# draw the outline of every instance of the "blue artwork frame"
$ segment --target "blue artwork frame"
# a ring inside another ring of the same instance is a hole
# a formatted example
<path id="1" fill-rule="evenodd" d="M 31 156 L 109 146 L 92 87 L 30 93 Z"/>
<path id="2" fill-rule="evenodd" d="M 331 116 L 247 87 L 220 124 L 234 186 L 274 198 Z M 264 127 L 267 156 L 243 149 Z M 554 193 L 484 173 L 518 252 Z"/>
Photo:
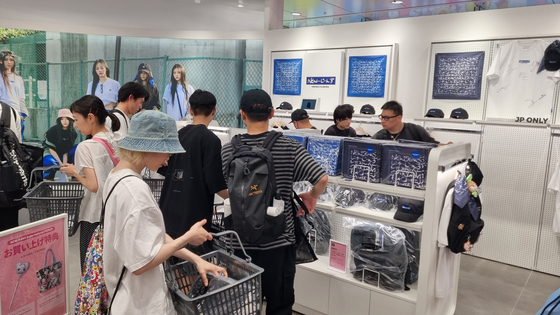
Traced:
<path id="1" fill-rule="evenodd" d="M 471 100 L 480 100 L 481 96 L 482 77 L 484 64 L 485 51 L 476 51 L 474 52 L 450 53 L 439 53 L 435 56 L 434 79 L 433 84 L 432 99 L 438 99 Z"/>
<path id="2" fill-rule="evenodd" d="M 378 56 L 355 56 L 349 57 L 348 85 L 347 96 L 352 97 L 367 97 L 382 98 L 384 97 L 386 76 L 387 55 L 380 55 Z"/>
<path id="3" fill-rule="evenodd" d="M 284 95 L 301 95 L 302 67 L 303 59 L 300 58 L 296 59 L 275 59 L 274 61 L 273 94 Z"/>

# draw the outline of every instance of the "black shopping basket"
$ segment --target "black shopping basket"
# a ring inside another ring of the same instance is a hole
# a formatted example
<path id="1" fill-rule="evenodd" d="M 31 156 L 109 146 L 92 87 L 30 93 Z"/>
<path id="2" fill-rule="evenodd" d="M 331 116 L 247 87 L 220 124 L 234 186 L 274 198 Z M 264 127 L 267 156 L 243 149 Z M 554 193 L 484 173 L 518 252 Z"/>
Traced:
<path id="1" fill-rule="evenodd" d="M 245 252 L 246 260 L 234 256 L 232 252 L 227 252 L 222 249 L 200 256 L 207 261 L 225 268 L 229 278 L 236 280 L 236 282 L 211 292 L 207 293 L 195 298 L 190 298 L 186 295 L 191 289 L 199 274 L 195 265 L 187 261 L 165 267 L 166 282 L 172 296 L 176 311 L 181 315 L 218 315 L 224 314 L 247 315 L 260 315 L 262 305 L 261 296 L 261 275 L 263 269 L 251 263 L 250 257 Z M 214 238 L 223 236 L 227 234 L 234 234 L 240 242 L 239 237 L 234 231 L 225 231 L 213 235 Z"/>
<path id="2" fill-rule="evenodd" d="M 147 183 L 150 188 L 155 199 L 158 204 L 161 196 L 162 186 L 163 188 L 164 179 L 148 178 L 143 178 L 143 180 Z"/>
<path id="3" fill-rule="evenodd" d="M 83 185 L 79 182 L 69 182 L 43 181 L 25 194 L 23 198 L 25 198 L 30 217 L 30 221 L 33 222 L 60 214 L 64 213 L 68 213 L 68 236 L 74 235 L 78 228 L 79 220 L 79 210 L 84 194 Z M 32 172 L 33 175 L 36 171 L 43 171 L 49 169 L 49 167 L 37 167 Z"/>

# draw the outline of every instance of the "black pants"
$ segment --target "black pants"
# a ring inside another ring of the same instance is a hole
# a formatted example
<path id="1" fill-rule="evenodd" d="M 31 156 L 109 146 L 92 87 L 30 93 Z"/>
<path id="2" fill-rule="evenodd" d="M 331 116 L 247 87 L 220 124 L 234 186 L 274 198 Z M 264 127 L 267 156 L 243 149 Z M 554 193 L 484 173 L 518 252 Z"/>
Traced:
<path id="1" fill-rule="evenodd" d="M 0 231 L 2 231 L 10 229 L 18 226 L 19 224 L 18 218 L 20 206 L 18 203 L 18 205 L 10 207 L 1 207 L 0 210 Z"/>
<path id="2" fill-rule="evenodd" d="M 295 247 L 291 245 L 268 250 L 247 250 L 247 254 L 252 258 L 252 263 L 264 269 L 264 271 L 261 275 L 262 287 L 262 293 L 267 302 L 266 311 L 266 315 L 292 315 L 292 307 L 295 301 L 294 286 L 294 281 L 296 268 L 295 261 Z M 236 250 L 235 255 L 239 257 L 245 257 L 241 250 Z"/>
<path id="3" fill-rule="evenodd" d="M 95 230 L 99 225 L 99 222 L 93 223 L 88 222 L 84 221 L 80 221 L 80 256 L 81 268 L 85 267 L 84 266 L 85 258 L 89 244 L 91 240 L 91 238 Z"/>

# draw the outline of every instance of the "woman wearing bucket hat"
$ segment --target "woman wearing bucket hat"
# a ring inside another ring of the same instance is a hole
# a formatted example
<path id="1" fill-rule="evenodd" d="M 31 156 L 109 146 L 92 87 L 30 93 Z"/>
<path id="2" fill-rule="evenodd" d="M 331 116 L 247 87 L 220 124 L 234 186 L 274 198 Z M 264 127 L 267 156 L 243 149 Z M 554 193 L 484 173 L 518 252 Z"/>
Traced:
<path id="1" fill-rule="evenodd" d="M 106 203 L 103 262 L 105 280 L 109 296 L 116 298 L 111 309 L 111 314 L 176 314 L 165 281 L 162 263 L 172 255 L 191 262 L 196 266 L 206 285 L 208 284 L 206 277 L 207 272 L 227 274 L 225 269 L 209 263 L 184 248 L 185 244 L 199 245 L 213 237 L 202 227 L 206 220 L 199 221 L 183 235 L 174 240 L 166 234 L 162 213 L 149 188 L 140 175 L 141 171 L 146 167 L 155 171 L 167 162 L 171 154 L 185 152 L 178 139 L 178 134 L 175 121 L 169 116 L 157 111 L 143 111 L 133 116 L 128 135 L 118 143 L 120 161 L 108 177 L 104 189 L 104 199 Z M 124 266 L 126 267 L 118 291 L 114 292 Z"/>
<path id="2" fill-rule="evenodd" d="M 111 119 L 113 131 L 118 131 L 120 127 L 120 121 L 114 114 L 106 111 L 101 99 L 92 95 L 86 95 L 76 101 L 69 107 L 73 115 L 75 126 L 82 135 L 86 136 L 93 135 L 92 139 L 81 142 L 76 149 L 75 158 L 75 165 L 66 163 L 60 170 L 68 176 L 72 176 L 84 185 L 84 196 L 80 205 L 79 213 L 80 229 L 80 253 L 81 264 L 83 268 L 87 249 L 93 233 L 99 224 L 101 212 L 103 185 L 114 165 L 114 152 L 115 142 L 113 132 L 107 130 L 104 124 L 107 119 Z"/>
<path id="3" fill-rule="evenodd" d="M 9 105 L 15 109 L 21 116 L 21 134 L 23 139 L 24 127 L 24 121 L 28 114 L 25 102 L 25 89 L 22 77 L 15 71 L 16 67 L 16 63 L 15 56 L 12 51 L 6 50 L 0 52 L 0 101 Z"/>
<path id="4" fill-rule="evenodd" d="M 149 95 L 149 99 L 142 104 L 142 109 L 149 110 L 161 110 L 160 97 L 158 88 L 154 81 L 150 65 L 145 63 L 141 63 L 138 68 L 138 72 L 133 81 L 140 84 L 148 91 Z"/>
<path id="5" fill-rule="evenodd" d="M 74 154 L 76 146 L 74 143 L 77 137 L 77 134 L 73 127 L 74 119 L 70 109 L 60 109 L 57 116 L 56 124 L 45 133 L 45 141 L 42 143 L 45 148 L 45 155 L 43 158 L 43 166 L 45 167 L 63 165 L 68 162 L 73 163 L 74 161 Z M 47 180 L 53 180 L 57 169 L 52 169 L 44 172 L 43 178 Z"/>

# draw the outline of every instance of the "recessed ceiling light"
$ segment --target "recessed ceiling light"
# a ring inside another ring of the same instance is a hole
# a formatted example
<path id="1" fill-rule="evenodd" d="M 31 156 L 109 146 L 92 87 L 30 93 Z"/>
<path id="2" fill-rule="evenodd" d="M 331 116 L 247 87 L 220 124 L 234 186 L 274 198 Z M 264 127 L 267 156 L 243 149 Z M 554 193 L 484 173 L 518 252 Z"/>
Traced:
<path id="1" fill-rule="evenodd" d="M 392 3 L 395 4 L 402 4 L 403 2 L 403 0 L 392 0 Z"/>
<path id="2" fill-rule="evenodd" d="M 292 12 L 291 14 L 294 16 L 300 16 L 301 14 L 297 12 Z"/>
<path id="3" fill-rule="evenodd" d="M 243 6 L 243 4 L 238 4 L 238 7 L 242 8 Z"/>

